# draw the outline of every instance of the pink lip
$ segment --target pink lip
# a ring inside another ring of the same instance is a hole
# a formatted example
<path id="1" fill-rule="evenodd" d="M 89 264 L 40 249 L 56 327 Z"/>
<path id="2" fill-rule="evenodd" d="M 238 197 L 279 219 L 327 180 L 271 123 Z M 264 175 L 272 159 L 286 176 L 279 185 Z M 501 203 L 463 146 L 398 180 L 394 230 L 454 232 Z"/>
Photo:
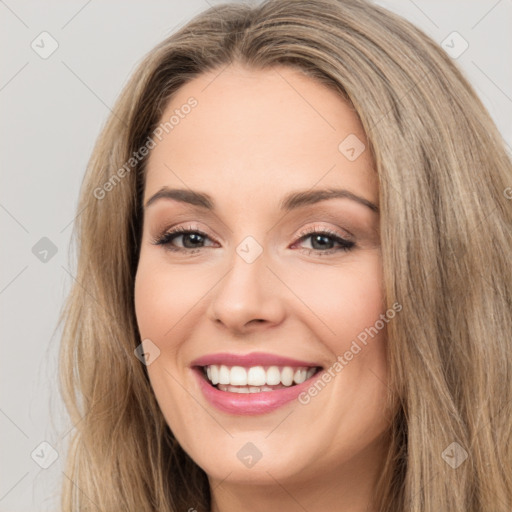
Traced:
<path id="1" fill-rule="evenodd" d="M 302 361 L 267 353 L 254 352 L 252 353 L 239 355 L 231 353 L 219 353 L 202 356 L 192 361 L 190 367 L 199 366 L 206 366 L 214 364 L 224 364 L 228 366 L 236 366 L 248 367 L 260 365 L 263 366 L 269 366 L 273 365 L 278 366 L 305 367 L 312 367 L 323 366 L 317 363 Z"/>
<path id="2" fill-rule="evenodd" d="M 199 386 L 204 396 L 210 404 L 224 412 L 240 415 L 252 415 L 268 413 L 294 400 L 311 385 L 312 381 L 317 379 L 320 372 L 300 384 L 275 390 L 256 393 L 238 393 L 221 391 L 209 383 L 205 377 L 201 367 L 216 364 L 223 364 L 229 366 L 240 366 L 244 367 L 259 366 L 322 367 L 319 363 L 303 361 L 267 353 L 254 352 L 247 354 L 219 353 L 202 356 L 194 360 L 190 365 L 198 381 Z"/>
<path id="3" fill-rule="evenodd" d="M 211 385 L 204 376 L 200 368 L 194 368 L 193 372 L 198 380 L 199 386 L 204 396 L 209 403 L 224 412 L 237 415 L 257 415 L 271 412 L 296 399 L 302 392 L 306 391 L 309 386 L 320 377 L 322 371 L 317 373 L 302 383 L 292 386 L 275 390 L 256 393 L 239 393 L 222 391 Z"/>

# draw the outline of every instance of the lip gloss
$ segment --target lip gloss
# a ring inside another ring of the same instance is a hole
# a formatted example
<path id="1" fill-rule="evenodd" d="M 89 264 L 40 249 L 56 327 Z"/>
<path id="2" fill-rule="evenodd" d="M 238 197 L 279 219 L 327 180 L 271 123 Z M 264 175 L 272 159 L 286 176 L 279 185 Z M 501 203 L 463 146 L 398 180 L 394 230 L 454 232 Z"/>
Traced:
<path id="1" fill-rule="evenodd" d="M 271 391 L 265 391 L 253 393 L 241 393 L 222 391 L 211 385 L 209 381 L 205 378 L 200 369 L 196 367 L 192 370 L 198 380 L 198 383 L 203 395 L 209 403 L 221 411 L 232 414 L 241 415 L 253 415 L 269 413 L 281 407 L 297 398 L 299 394 L 307 389 L 311 384 L 312 380 L 316 380 L 322 371 L 318 372 L 302 383 Z"/>

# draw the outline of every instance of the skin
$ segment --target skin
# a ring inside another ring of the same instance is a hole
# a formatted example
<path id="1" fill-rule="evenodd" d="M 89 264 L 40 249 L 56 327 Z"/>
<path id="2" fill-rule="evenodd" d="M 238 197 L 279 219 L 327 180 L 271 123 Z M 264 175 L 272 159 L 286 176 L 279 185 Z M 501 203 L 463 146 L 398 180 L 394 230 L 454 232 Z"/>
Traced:
<path id="1" fill-rule="evenodd" d="M 260 351 L 319 363 L 326 368 L 348 350 L 358 334 L 373 325 L 384 311 L 378 212 L 347 198 L 330 199 L 284 214 L 278 204 L 288 192 L 333 187 L 346 189 L 378 205 L 378 181 L 368 149 L 352 162 L 337 147 L 351 133 L 367 145 L 365 135 L 357 116 L 335 92 L 288 66 L 256 71 L 234 63 L 225 69 L 203 74 L 179 89 L 161 117 L 164 122 L 193 95 L 199 103 L 150 151 L 143 204 L 163 186 L 191 189 L 210 194 L 216 205 L 216 213 L 171 199 L 159 199 L 145 209 L 141 249 L 135 285 L 135 308 L 141 339 L 149 338 L 160 349 L 160 356 L 147 368 L 154 393 L 169 426 L 184 449 L 207 474 L 212 491 L 212 510 L 221 512 L 273 510 L 288 511 L 366 511 L 379 509 L 371 497 L 384 457 L 389 419 L 386 406 L 386 328 L 382 329 L 306 406 L 295 400 L 268 414 L 242 416 L 221 412 L 206 401 L 189 366 L 199 356 L 220 352 L 246 353 Z M 178 226 L 203 231 L 208 237 L 198 240 L 179 234 L 171 243 L 185 252 L 173 252 L 151 240 Z M 301 238 L 300 232 L 328 229 L 355 242 L 355 248 L 345 252 L 332 237 L 315 244 L 316 235 Z M 235 250 L 246 236 L 252 236 L 264 251 L 249 265 Z M 248 469 L 236 454 L 249 441 L 263 454 L 259 461 Z"/>

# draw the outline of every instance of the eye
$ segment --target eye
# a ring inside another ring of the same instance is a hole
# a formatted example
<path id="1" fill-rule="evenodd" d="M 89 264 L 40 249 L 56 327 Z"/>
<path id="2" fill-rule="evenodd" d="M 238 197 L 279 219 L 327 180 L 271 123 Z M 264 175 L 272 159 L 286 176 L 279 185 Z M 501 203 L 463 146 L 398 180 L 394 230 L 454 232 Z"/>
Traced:
<path id="1" fill-rule="evenodd" d="M 313 228 L 315 229 L 300 233 L 301 237 L 299 241 L 311 239 L 312 249 L 307 248 L 301 249 L 308 254 L 323 255 L 332 254 L 341 251 L 349 251 L 355 247 L 355 242 L 344 238 L 334 231 L 327 229 L 321 229 Z M 331 247 L 333 243 L 339 245 L 338 249 Z"/>
<path id="2" fill-rule="evenodd" d="M 206 233 L 192 227 L 179 227 L 170 230 L 152 240 L 153 245 L 161 245 L 171 251 L 195 253 L 206 247 L 199 245 L 205 243 L 205 240 L 210 239 Z M 323 255 L 332 254 L 341 251 L 348 251 L 355 247 L 355 242 L 345 239 L 336 232 L 328 229 L 318 229 L 314 229 L 300 233 L 300 238 L 294 245 L 304 240 L 311 239 L 312 248 L 302 248 L 301 251 L 308 254 Z M 182 238 L 183 247 L 177 247 L 172 244 L 177 238 Z M 339 247 L 329 247 L 337 243 Z"/>
<path id="3" fill-rule="evenodd" d="M 197 252 L 204 247 L 196 245 L 199 244 L 204 243 L 204 239 L 209 239 L 207 234 L 191 227 L 186 228 L 182 227 L 178 227 L 170 230 L 152 240 L 153 245 L 162 245 L 169 250 L 174 251 L 191 252 L 189 251 Z M 176 239 L 182 237 L 182 241 L 185 246 L 183 247 L 177 247 L 172 245 L 172 242 Z"/>

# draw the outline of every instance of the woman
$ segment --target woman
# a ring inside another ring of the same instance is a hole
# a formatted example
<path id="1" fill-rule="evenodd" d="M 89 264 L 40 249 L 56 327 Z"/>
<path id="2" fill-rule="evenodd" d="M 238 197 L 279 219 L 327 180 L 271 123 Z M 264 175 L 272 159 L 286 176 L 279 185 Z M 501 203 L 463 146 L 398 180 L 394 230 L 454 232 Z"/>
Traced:
<path id="1" fill-rule="evenodd" d="M 511 403 L 512 257 L 512 166 L 498 131 L 475 93 L 442 49 L 411 24 L 381 8 L 361 0 L 270 0 L 256 7 L 225 5 L 208 9 L 150 52 L 130 79 L 96 145 L 82 187 L 76 225 L 79 247 L 77 282 L 66 305 L 61 366 L 63 392 L 75 429 L 70 448 L 62 501 L 64 510 L 202 511 L 267 510 L 412 511 L 508 511 L 512 505 Z"/>

